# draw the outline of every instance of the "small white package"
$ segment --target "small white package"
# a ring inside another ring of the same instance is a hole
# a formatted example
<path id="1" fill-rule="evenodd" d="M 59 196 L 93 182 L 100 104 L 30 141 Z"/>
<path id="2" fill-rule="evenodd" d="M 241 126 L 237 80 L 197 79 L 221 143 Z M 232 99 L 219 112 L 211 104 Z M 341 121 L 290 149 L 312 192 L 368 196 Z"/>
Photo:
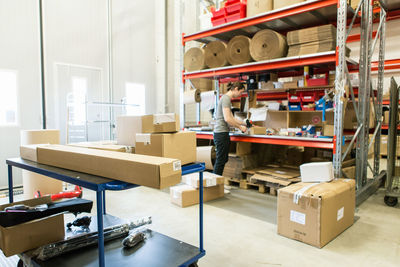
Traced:
<path id="1" fill-rule="evenodd" d="M 328 182 L 333 180 L 334 179 L 334 175 L 332 162 L 317 162 L 313 163 L 309 163 L 303 164 L 300 167 L 301 178 L 301 182 L 309 182 L 313 183 L 318 182 Z"/>

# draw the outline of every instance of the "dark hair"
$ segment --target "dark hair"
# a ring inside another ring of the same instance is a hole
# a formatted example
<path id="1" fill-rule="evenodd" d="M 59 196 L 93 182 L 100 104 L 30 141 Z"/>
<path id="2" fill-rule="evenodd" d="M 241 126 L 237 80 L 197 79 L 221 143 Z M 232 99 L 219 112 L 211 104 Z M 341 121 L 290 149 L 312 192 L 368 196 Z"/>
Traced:
<path id="1" fill-rule="evenodd" d="M 227 86 L 227 91 L 233 90 L 233 89 L 237 87 L 239 91 L 240 90 L 244 89 L 244 84 L 240 82 L 229 82 Z"/>

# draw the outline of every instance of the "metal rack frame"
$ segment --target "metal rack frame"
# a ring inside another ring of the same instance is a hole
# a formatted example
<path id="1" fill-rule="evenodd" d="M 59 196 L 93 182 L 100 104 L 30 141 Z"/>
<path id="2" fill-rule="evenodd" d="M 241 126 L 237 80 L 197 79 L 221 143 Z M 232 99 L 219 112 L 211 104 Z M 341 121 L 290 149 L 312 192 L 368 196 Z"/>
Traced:
<path id="1" fill-rule="evenodd" d="M 14 159 L 7 159 L 6 164 L 8 165 L 9 203 L 14 202 L 13 193 L 13 180 L 12 167 L 23 169 L 72 184 L 77 185 L 90 190 L 96 191 L 97 220 L 98 240 L 98 261 L 100 267 L 105 267 L 105 261 L 104 237 L 103 224 L 103 217 L 106 213 L 106 198 L 105 191 L 110 190 L 117 191 L 130 189 L 140 186 L 138 185 L 87 174 L 41 164 L 19 158 Z M 199 249 L 198 254 L 180 265 L 181 266 L 186 267 L 196 262 L 205 255 L 203 239 L 203 172 L 205 169 L 205 163 L 196 163 L 182 166 L 182 175 L 184 175 L 199 172 Z"/>
<path id="2" fill-rule="evenodd" d="M 357 204 L 361 202 L 377 189 L 385 173 L 380 173 L 379 167 L 380 153 L 380 136 L 382 124 L 382 106 L 383 80 L 385 65 L 385 36 L 386 20 L 398 17 L 397 10 L 388 10 L 386 4 L 379 0 L 380 7 L 373 9 L 371 0 L 361 0 L 355 11 L 347 5 L 347 0 L 314 0 L 271 11 L 249 18 L 242 19 L 206 30 L 188 35 L 182 34 L 182 58 L 185 51 L 185 43 L 189 41 L 197 41 L 205 43 L 218 39 L 226 41 L 235 34 L 242 34 L 250 36 L 260 29 L 269 28 L 279 31 L 287 31 L 293 29 L 294 22 L 304 19 L 306 25 L 317 24 L 318 19 L 321 19 L 321 14 L 325 14 L 325 20 L 319 22 L 320 25 L 324 23 L 336 23 L 337 31 L 337 44 L 336 51 L 305 56 L 272 60 L 191 72 L 183 72 L 182 87 L 183 93 L 185 81 L 195 78 L 213 78 L 218 85 L 218 78 L 236 74 L 260 72 L 274 69 L 285 70 L 299 66 L 310 65 L 326 67 L 334 65 L 336 69 L 335 92 L 334 137 L 331 143 L 333 151 L 333 161 L 335 177 L 342 177 L 342 162 L 351 149 L 343 150 L 343 119 L 346 102 L 345 97 L 350 99 L 357 116 L 358 126 L 350 144 L 356 143 L 356 172 Z M 360 38 L 360 59 L 358 64 L 346 58 L 346 43 L 356 41 Z M 371 142 L 369 142 L 369 115 L 371 98 L 374 105 L 375 113 L 375 128 Z M 355 101 L 356 91 L 351 85 L 349 72 L 359 72 L 360 85 L 357 91 L 358 103 Z M 378 84 L 375 97 L 370 78 L 371 71 L 378 71 Z M 374 146 L 374 163 L 372 167 L 368 161 L 368 149 Z M 371 58 L 377 45 L 379 49 L 379 61 L 371 63 Z M 352 27 L 359 27 L 361 35 L 349 35 Z M 297 140 L 296 144 L 300 146 L 310 145 L 308 140 L 301 141 Z M 275 138 L 276 144 L 287 145 L 288 141 Z M 367 179 L 368 168 L 372 171 L 374 178 Z M 378 30 L 373 34 L 373 24 L 379 22 Z M 379 19 L 374 21 L 373 14 L 379 13 Z M 398 67 L 398 60 L 393 60 L 394 67 Z M 198 133 L 199 137 L 208 139 L 206 135 Z M 270 139 L 257 143 L 272 143 Z M 184 115 L 181 122 L 184 127 Z M 251 138 L 250 142 L 259 141 Z"/>

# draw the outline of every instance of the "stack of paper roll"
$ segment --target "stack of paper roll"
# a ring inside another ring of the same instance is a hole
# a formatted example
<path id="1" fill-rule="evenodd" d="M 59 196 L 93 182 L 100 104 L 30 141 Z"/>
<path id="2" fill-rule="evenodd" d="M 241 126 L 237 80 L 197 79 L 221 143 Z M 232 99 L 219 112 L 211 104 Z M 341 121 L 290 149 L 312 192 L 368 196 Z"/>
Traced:
<path id="1" fill-rule="evenodd" d="M 252 59 L 250 53 L 250 44 L 251 40 L 248 36 L 238 35 L 231 39 L 227 45 L 226 54 L 227 59 L 230 64 L 233 65 L 243 64 L 251 61 Z"/>
<path id="2" fill-rule="evenodd" d="M 260 31 L 255 34 L 251 40 L 250 47 L 250 53 L 252 58 L 256 61 L 260 61 L 273 59 L 278 58 L 285 57 L 287 53 L 287 46 L 286 37 L 272 30 L 266 29 Z"/>
<path id="3" fill-rule="evenodd" d="M 226 55 L 227 44 L 221 41 L 213 41 L 209 43 L 204 47 L 205 60 L 205 64 L 210 68 L 214 68 L 226 66 L 228 63 Z"/>
<path id="4" fill-rule="evenodd" d="M 205 68 L 205 53 L 204 49 L 195 47 L 191 48 L 185 53 L 184 58 L 184 68 L 188 71 L 193 71 L 200 70 Z"/>
<path id="5" fill-rule="evenodd" d="M 214 146 L 200 146 L 202 147 L 197 147 L 197 161 L 200 162 L 204 162 L 207 170 L 213 170 L 213 166 L 215 161 L 216 155 Z"/>
<path id="6" fill-rule="evenodd" d="M 194 90 L 192 90 L 186 91 L 184 93 L 184 104 L 192 104 L 201 102 L 201 91 L 198 89 Z"/>
<path id="7" fill-rule="evenodd" d="M 22 174 L 23 182 L 24 198 L 29 199 L 34 197 L 36 192 L 40 191 L 41 195 L 52 194 L 58 193 L 62 191 L 62 181 L 54 179 L 31 172 L 23 170 Z M 60 144 L 60 134 L 59 130 L 28 130 L 26 131 L 21 131 L 21 145 L 42 144 Z"/>
<path id="8" fill-rule="evenodd" d="M 314 27 L 299 30 L 288 32 L 287 39 L 289 47 L 288 56 L 298 56 L 316 53 L 332 51 L 336 49 L 336 28 L 330 24 Z M 350 49 L 347 48 L 346 53 L 348 57 L 350 53 Z"/>

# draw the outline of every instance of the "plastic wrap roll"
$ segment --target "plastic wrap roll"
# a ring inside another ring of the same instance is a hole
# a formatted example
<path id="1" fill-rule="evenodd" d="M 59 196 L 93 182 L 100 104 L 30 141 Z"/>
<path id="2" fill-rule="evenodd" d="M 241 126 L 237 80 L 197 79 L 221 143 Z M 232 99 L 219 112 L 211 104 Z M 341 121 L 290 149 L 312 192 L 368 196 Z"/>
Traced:
<path id="1" fill-rule="evenodd" d="M 221 41 L 214 41 L 207 44 L 204 49 L 205 53 L 205 64 L 210 68 L 214 68 L 226 66 L 228 63 L 226 55 L 227 44 Z"/>
<path id="2" fill-rule="evenodd" d="M 250 45 L 250 52 L 251 56 L 255 61 L 259 61 L 285 57 L 287 53 L 287 46 L 286 37 L 272 30 L 267 29 L 257 32 L 252 39 Z"/>
<path id="3" fill-rule="evenodd" d="M 252 61 L 252 59 L 250 53 L 250 44 L 251 40 L 249 37 L 242 35 L 238 35 L 240 36 L 236 36 L 230 40 L 227 46 L 226 54 L 228 62 L 232 65 L 236 65 L 246 63 Z"/>
<path id="4" fill-rule="evenodd" d="M 205 92 L 202 92 L 201 95 L 201 109 L 204 110 L 209 110 L 214 108 L 215 106 L 215 95 L 214 91 L 209 91 Z"/>
<path id="5" fill-rule="evenodd" d="M 23 170 L 22 172 L 23 182 L 24 198 L 27 199 L 33 198 L 36 192 L 39 191 L 43 195 L 50 194 L 54 194 L 58 193 L 62 191 L 62 181 L 54 179 L 31 172 Z M 21 145 L 38 144 L 60 144 L 60 134 L 59 130 L 29 130 L 27 131 L 21 131 Z"/>
<path id="6" fill-rule="evenodd" d="M 185 53 L 184 58 L 184 66 L 187 72 L 188 71 L 193 71 L 200 70 L 205 68 L 205 53 L 204 49 L 195 47 L 191 48 Z"/>
<path id="7" fill-rule="evenodd" d="M 215 161 L 216 156 L 215 151 L 215 147 L 213 146 L 203 146 L 201 147 L 197 147 L 197 161 L 200 162 L 204 162 L 205 164 L 205 168 L 208 170 L 213 170 L 213 166 Z"/>
<path id="8" fill-rule="evenodd" d="M 201 91 L 198 89 L 194 90 L 192 90 L 186 91 L 184 93 L 184 104 L 190 104 L 197 103 L 201 101 Z"/>

